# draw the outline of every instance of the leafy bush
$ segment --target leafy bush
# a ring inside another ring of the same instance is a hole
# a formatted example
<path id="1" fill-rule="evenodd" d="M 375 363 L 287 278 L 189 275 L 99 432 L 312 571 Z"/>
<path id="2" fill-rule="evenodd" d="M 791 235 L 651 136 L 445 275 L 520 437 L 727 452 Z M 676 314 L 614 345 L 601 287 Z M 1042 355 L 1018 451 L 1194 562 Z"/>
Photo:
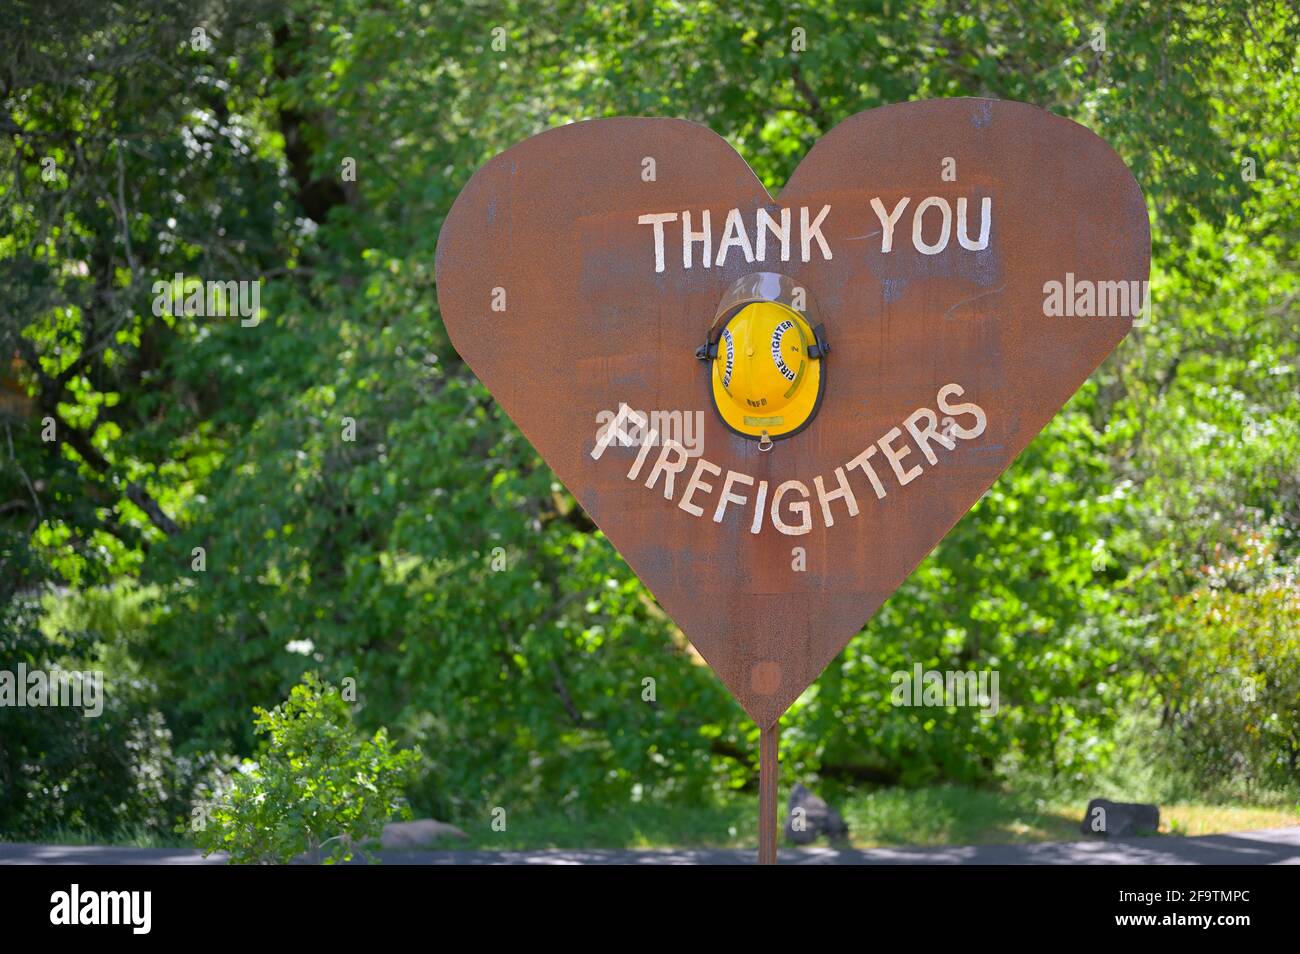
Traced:
<path id="1" fill-rule="evenodd" d="M 1262 790 L 1293 790 L 1300 778 L 1300 562 L 1277 563 L 1277 547 L 1265 533 L 1243 534 L 1235 548 L 1223 550 L 1215 562 L 1202 568 L 1204 583 L 1178 602 L 1166 621 L 1162 643 L 1172 663 L 1157 674 L 1165 722 L 1173 731 L 1165 745 L 1176 764 L 1204 787 L 1220 791 L 1238 782 L 1250 797 Z"/>
<path id="2" fill-rule="evenodd" d="M 310 672 L 291 692 L 287 701 L 271 710 L 255 709 L 255 732 L 267 737 L 257 762 L 247 762 L 212 804 L 196 807 L 192 826 L 197 844 L 208 854 L 218 850 L 229 851 L 231 863 L 286 863 L 303 854 L 326 863 L 351 860 L 353 846 L 380 835 L 385 822 L 395 815 L 410 816 L 401 793 L 409 771 L 419 759 L 419 750 L 396 750 L 382 727 L 369 738 L 361 737 L 353 727 L 350 707 L 338 691 Z"/>

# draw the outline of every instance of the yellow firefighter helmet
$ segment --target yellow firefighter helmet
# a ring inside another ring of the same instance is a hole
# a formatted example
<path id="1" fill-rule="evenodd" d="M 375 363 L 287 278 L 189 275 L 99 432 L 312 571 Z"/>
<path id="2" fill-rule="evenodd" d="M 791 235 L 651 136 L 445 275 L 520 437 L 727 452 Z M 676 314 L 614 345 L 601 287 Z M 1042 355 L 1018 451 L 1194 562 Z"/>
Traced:
<path id="1" fill-rule="evenodd" d="M 814 328 L 805 315 L 791 304 L 801 299 L 807 309 L 807 295 L 784 276 L 759 272 L 739 280 L 723 299 L 706 344 L 696 355 L 711 362 L 711 391 L 714 404 L 725 425 L 735 433 L 758 440 L 766 450 L 774 440 L 790 436 L 805 428 L 818 410 L 825 385 L 824 359 L 829 349 L 822 326 Z"/>

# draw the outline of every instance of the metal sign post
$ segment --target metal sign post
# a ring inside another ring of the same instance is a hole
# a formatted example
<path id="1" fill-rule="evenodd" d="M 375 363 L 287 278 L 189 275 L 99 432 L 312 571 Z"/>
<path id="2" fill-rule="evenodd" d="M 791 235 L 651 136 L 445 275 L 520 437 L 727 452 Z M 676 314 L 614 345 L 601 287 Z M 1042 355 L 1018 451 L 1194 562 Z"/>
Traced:
<path id="1" fill-rule="evenodd" d="M 777 864 L 779 755 L 778 748 L 779 720 L 771 726 L 760 731 L 759 823 L 759 841 L 758 864 Z"/>
<path id="2" fill-rule="evenodd" d="M 760 859 L 776 859 L 777 720 L 1124 337 L 1145 308 L 1150 246 L 1147 206 L 1120 157 L 1083 126 L 1023 103 L 954 98 L 904 104 L 852 115 L 819 140 L 774 200 L 728 143 L 704 126 L 673 119 L 605 118 L 547 130 L 491 159 L 466 185 L 444 224 L 437 249 L 437 300 L 458 351 L 761 729 Z"/>

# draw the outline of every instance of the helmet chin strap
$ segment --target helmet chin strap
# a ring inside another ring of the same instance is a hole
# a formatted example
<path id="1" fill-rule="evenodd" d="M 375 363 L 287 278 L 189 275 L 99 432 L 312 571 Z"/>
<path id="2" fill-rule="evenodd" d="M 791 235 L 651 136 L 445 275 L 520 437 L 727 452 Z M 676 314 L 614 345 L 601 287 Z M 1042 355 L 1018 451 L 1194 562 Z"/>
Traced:
<path id="1" fill-rule="evenodd" d="M 824 324 L 818 324 L 813 330 L 815 340 L 813 344 L 809 346 L 808 353 L 809 357 L 816 359 L 824 358 L 830 352 L 830 346 L 826 337 Z"/>

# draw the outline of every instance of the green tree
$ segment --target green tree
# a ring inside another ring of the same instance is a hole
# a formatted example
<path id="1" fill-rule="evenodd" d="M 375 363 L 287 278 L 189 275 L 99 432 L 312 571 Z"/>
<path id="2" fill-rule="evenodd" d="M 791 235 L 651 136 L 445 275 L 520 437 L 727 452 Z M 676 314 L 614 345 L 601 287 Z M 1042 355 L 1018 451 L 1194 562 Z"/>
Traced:
<path id="1" fill-rule="evenodd" d="M 247 710 L 280 700 L 307 670 L 358 679 L 361 726 L 385 726 L 431 753 L 409 793 L 422 810 L 455 817 L 504 800 L 596 813 L 630 798 L 694 799 L 753 780 L 751 725 L 449 346 L 437 312 L 432 264 L 440 222 L 472 171 L 503 148 L 559 122 L 623 113 L 688 117 L 726 135 L 775 193 L 817 138 L 857 110 L 929 96 L 988 95 L 1032 101 L 1092 127 L 1124 156 L 1148 196 L 1154 235 L 1154 322 L 1136 331 L 787 716 L 783 749 L 793 770 L 843 782 L 987 779 L 1022 768 L 1086 780 L 1114 755 L 1116 718 L 1135 705 L 1171 713 L 1160 731 L 1171 736 L 1193 690 L 1165 673 L 1199 671 L 1215 651 L 1177 609 L 1205 584 L 1200 571 L 1240 534 L 1264 534 L 1274 568 L 1292 567 L 1300 544 L 1300 402 L 1296 401 L 1300 194 L 1293 130 L 1300 105 L 1300 15 L 1288 2 L 881 2 L 527 4 L 299 0 L 202 6 L 155 0 L 139 5 L 16 2 L 0 28 L 0 268 L 0 604 L 34 606 L 43 592 L 112 593 L 151 604 L 130 656 L 182 754 L 254 750 Z M 896 709 L 887 703 L 890 673 L 910 662 L 941 668 L 997 668 L 1003 676 L 1000 717 Z M 154 312 L 155 284 L 180 272 L 190 280 L 261 280 L 261 321 Z M 1281 605 L 1263 585 L 1237 594 L 1241 619 L 1278 620 Z M 1261 783 L 1284 750 L 1280 735 L 1246 751 Z M 1260 659 L 1271 655 L 1263 621 L 1240 636 Z M 640 697 L 647 676 L 658 685 L 654 703 Z"/>

